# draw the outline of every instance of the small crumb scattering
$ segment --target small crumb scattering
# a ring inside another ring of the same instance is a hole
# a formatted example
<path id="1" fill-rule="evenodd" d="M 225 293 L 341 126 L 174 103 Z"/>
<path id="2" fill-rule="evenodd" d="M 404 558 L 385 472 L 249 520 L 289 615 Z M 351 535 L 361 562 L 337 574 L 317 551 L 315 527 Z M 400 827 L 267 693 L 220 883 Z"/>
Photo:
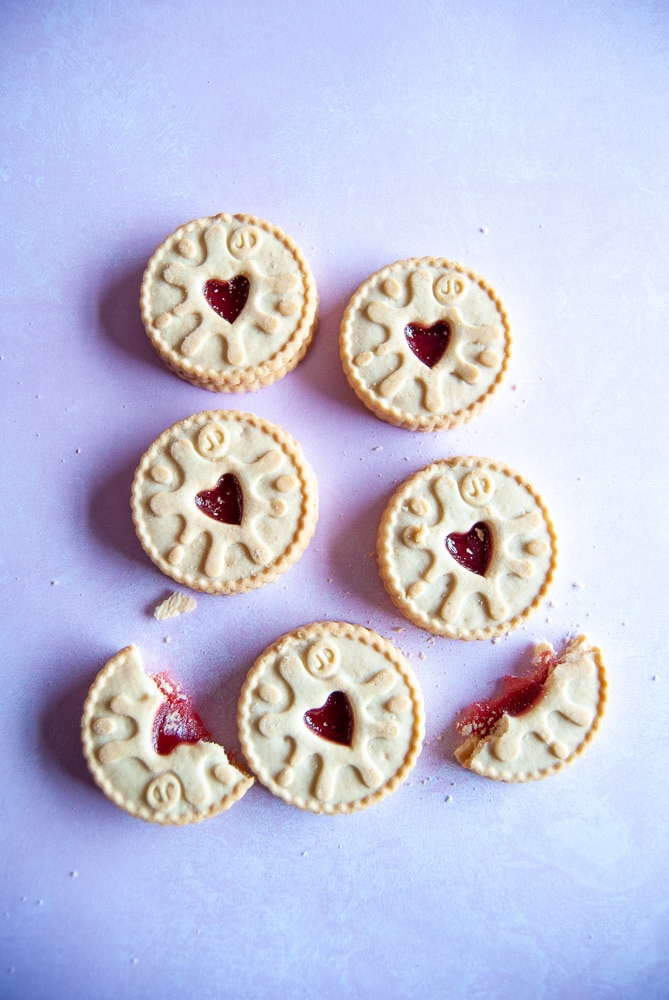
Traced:
<path id="1" fill-rule="evenodd" d="M 584 589 L 584 585 L 583 582 L 579 581 L 574 581 L 572 585 L 574 589 Z"/>
<path id="2" fill-rule="evenodd" d="M 175 592 L 157 606 L 154 611 L 154 618 L 161 620 L 176 617 L 184 613 L 188 613 L 193 611 L 197 605 L 196 601 L 193 597 L 179 592 Z"/>

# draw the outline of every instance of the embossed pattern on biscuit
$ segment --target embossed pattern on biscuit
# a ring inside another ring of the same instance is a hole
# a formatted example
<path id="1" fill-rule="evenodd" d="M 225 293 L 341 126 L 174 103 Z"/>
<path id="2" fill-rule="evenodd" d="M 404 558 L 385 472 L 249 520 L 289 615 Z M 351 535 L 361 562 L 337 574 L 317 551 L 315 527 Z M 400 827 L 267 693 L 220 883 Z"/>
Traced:
<path id="1" fill-rule="evenodd" d="M 391 793 L 412 769 L 419 753 L 424 729 L 423 703 L 418 683 L 403 657 L 389 642 L 370 630 L 344 623 L 326 622 L 304 627 L 279 639 L 260 656 L 247 678 L 240 699 L 238 717 L 242 747 L 253 772 L 273 792 L 292 805 L 315 812 L 346 813 L 369 806 Z"/>
<path id="2" fill-rule="evenodd" d="M 399 487 L 384 511 L 376 541 L 380 573 L 387 591 L 400 610 L 418 626 L 451 638 L 480 639 L 503 633 L 517 626 L 543 597 L 552 578 L 556 557 L 556 539 L 549 516 L 538 495 L 519 475 L 501 464 L 477 458 L 454 458 L 437 462 L 413 475 Z"/>
<path id="3" fill-rule="evenodd" d="M 253 782 L 252 778 L 231 764 L 222 746 L 205 739 L 179 743 L 168 753 L 158 753 L 154 736 L 156 718 L 165 702 L 165 695 L 155 681 L 144 673 L 138 647 L 131 646 L 122 650 L 108 662 L 98 675 L 87 697 L 82 718 L 82 737 L 84 754 L 95 781 L 105 794 L 121 808 L 139 818 L 164 825 L 197 822 L 225 810 L 244 795 Z"/>
<path id="4" fill-rule="evenodd" d="M 251 391 L 282 377 L 300 361 L 310 344 L 317 322 L 318 301 L 312 272 L 297 245 L 277 227 L 255 216 L 222 214 L 188 223 L 169 236 L 155 252 L 145 271 L 140 299 L 143 322 L 152 343 L 168 366 L 183 378 L 212 391 Z"/>
<path id="5" fill-rule="evenodd" d="M 510 782 L 521 782 L 543 778 L 559 771 L 582 753 L 597 731 L 605 709 L 607 687 L 606 674 L 600 651 L 582 635 L 568 643 L 565 653 L 559 658 L 549 644 L 537 646 L 537 657 L 550 655 L 551 667 L 537 697 L 527 709 L 517 714 L 503 713 L 488 732 L 470 734 L 455 752 L 455 756 L 462 765 L 485 777 Z M 469 726 L 460 730 L 466 735 Z"/>
<path id="6" fill-rule="evenodd" d="M 298 444 L 280 427 L 253 415 L 230 411 L 204 411 L 166 430 L 143 456 L 134 479 L 132 493 L 133 520 L 144 549 L 162 571 L 184 585 L 212 593 L 234 593 L 254 589 L 272 581 L 299 558 L 314 533 L 318 507 L 316 480 Z"/>
<path id="7" fill-rule="evenodd" d="M 341 325 L 340 351 L 345 373 L 357 396 L 380 418 L 412 430 L 433 430 L 454 426 L 474 416 L 489 400 L 507 368 L 510 345 L 510 333 L 506 312 L 493 290 L 480 277 L 445 259 L 423 258 L 400 261 L 383 269 L 364 281 L 350 302 Z"/>

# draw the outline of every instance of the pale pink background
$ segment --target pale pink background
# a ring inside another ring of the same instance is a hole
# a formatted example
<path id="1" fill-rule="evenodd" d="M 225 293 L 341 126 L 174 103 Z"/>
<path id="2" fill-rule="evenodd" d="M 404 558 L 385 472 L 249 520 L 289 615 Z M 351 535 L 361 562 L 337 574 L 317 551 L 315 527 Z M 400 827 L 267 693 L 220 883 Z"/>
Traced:
<path id="1" fill-rule="evenodd" d="M 0 995 L 21 1000 L 193 997 L 241 1000 L 368 997 L 527 1000 L 664 1000 L 669 994 L 667 878 L 667 494 L 668 7 L 663 0 L 364 2 L 123 2 L 8 0 L 2 5 L 2 360 L 2 646 L 3 734 Z M 236 747 L 235 707 L 243 677 L 265 645 L 290 628 L 326 617 L 368 624 L 399 644 L 420 676 L 428 709 L 426 747 L 410 782 L 379 807 L 347 818 L 317 817 L 288 807 L 258 785 L 227 814 L 189 829 L 161 829 L 128 817 L 95 789 L 80 755 L 78 725 L 85 693 L 103 662 L 134 640 L 151 670 L 170 669 L 190 691 L 215 736 Z M 302 562 L 269 588 L 237 598 L 200 597 L 195 614 L 165 624 L 150 613 L 172 586 L 148 561 L 133 533 L 128 500 L 133 469 L 148 443 L 175 420 L 214 406 L 248 409 L 285 426 L 302 444 L 319 478 L 322 517 Z M 393 610 L 370 555 L 380 514 L 396 483 L 436 457 L 474 453 L 496 458 L 520 470 L 545 495 L 560 536 L 560 563 L 549 600 L 520 630 L 498 644 L 432 640 Z M 158 242 L 183 221 L 221 211 L 255 213 L 280 225 L 300 243 L 316 274 L 322 307 L 321 327 L 308 358 L 285 380 L 252 396 L 219 397 L 181 382 L 160 363 L 144 334 L 136 304 L 143 267 Z M 487 413 L 455 432 L 418 436 L 380 423 L 357 402 L 338 365 L 337 330 L 348 297 L 369 273 L 402 256 L 445 254 L 480 272 L 497 288 L 508 309 L 516 342 L 509 377 Z M 454 714 L 506 671 L 526 667 L 534 639 L 559 640 L 584 629 L 605 651 L 612 685 L 609 718 L 587 755 L 560 777 L 523 787 L 494 784 L 462 770 L 452 759 Z"/>

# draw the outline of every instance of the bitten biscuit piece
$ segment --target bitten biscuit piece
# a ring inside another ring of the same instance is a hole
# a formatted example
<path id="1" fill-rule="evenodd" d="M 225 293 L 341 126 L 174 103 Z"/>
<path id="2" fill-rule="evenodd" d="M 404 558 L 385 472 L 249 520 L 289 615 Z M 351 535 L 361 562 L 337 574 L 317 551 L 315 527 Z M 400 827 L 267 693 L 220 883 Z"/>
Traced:
<path id="1" fill-rule="evenodd" d="M 478 275 L 444 258 L 425 257 L 399 261 L 371 275 L 354 294 L 345 313 L 340 330 L 340 352 L 345 374 L 358 397 L 376 416 L 392 424 L 412 430 L 432 431 L 456 426 L 474 417 L 491 399 L 508 365 L 511 339 L 506 312 L 495 292 Z"/>
<path id="2" fill-rule="evenodd" d="M 165 675 L 150 677 L 144 673 L 139 650 L 130 645 L 112 658 L 99 673 L 86 698 L 81 726 L 84 756 L 96 783 L 115 804 L 132 815 L 151 822 L 180 825 L 201 821 L 227 809 L 244 795 L 253 782 L 252 778 L 230 763 L 223 747 L 212 741 L 204 725 L 180 687 Z"/>
<path id="3" fill-rule="evenodd" d="M 423 698 L 416 678 L 398 649 L 378 634 L 360 626 L 337 622 L 322 622 L 300 628 L 278 639 L 258 658 L 243 687 L 238 710 L 238 724 L 243 751 L 253 772 L 270 790 L 291 805 L 318 813 L 349 813 L 377 803 L 397 788 L 414 766 L 420 751 L 424 732 Z"/>
<path id="4" fill-rule="evenodd" d="M 456 758 L 464 766 L 485 777 L 508 782 L 521 782 L 544 778 L 559 771 L 579 756 L 590 742 L 598 728 L 605 709 L 607 684 L 605 670 L 600 651 L 582 635 L 568 643 L 564 655 L 558 656 L 548 642 L 537 645 L 532 672 L 525 677 L 504 677 L 504 690 L 500 697 L 476 703 L 462 713 L 457 729 L 467 738 L 455 751 Z"/>
<path id="5" fill-rule="evenodd" d="M 161 571 L 187 587 L 215 594 L 240 593 L 263 586 L 290 568 L 301 556 L 313 535 L 318 513 L 317 481 L 297 442 L 280 427 L 254 415 L 231 410 L 201 412 L 166 429 L 142 457 L 133 481 L 131 502 L 133 519 L 142 546 Z"/>
<path id="6" fill-rule="evenodd" d="M 163 620 L 180 616 L 180 615 L 194 611 L 196 607 L 196 602 L 193 597 L 179 592 L 174 592 L 154 609 L 154 617 L 159 620 Z"/>
<path id="7" fill-rule="evenodd" d="M 318 321 L 318 299 L 313 275 L 301 251 L 291 239 L 277 227 L 252 215 L 221 215 L 195 220 L 174 231 L 155 251 L 144 274 L 140 299 L 141 314 L 148 336 L 165 364 L 184 380 L 215 392 L 248 392 L 272 383 L 290 372 L 304 356 L 312 340 Z"/>
<path id="8" fill-rule="evenodd" d="M 484 639 L 514 629 L 543 598 L 553 576 L 556 559 L 556 539 L 551 521 L 540 497 L 520 475 L 500 463 L 476 457 L 459 457 L 438 461 L 414 474 L 397 489 L 383 514 L 377 538 L 377 553 L 381 578 L 394 603 L 415 625 L 437 634 L 460 639 Z"/>

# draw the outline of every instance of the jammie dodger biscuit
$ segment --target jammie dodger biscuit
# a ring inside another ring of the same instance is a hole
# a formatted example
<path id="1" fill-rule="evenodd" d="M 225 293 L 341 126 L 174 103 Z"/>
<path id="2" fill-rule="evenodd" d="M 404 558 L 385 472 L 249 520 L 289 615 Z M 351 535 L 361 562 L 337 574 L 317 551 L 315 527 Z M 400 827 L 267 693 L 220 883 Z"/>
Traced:
<path id="1" fill-rule="evenodd" d="M 350 813 L 378 802 L 396 789 L 413 767 L 420 751 L 424 730 L 423 700 L 418 682 L 402 654 L 380 635 L 363 627 L 340 622 L 322 622 L 300 628 L 278 639 L 259 656 L 244 685 L 237 712 L 242 749 L 253 772 L 271 791 L 293 806 L 319 813 Z"/>
<path id="2" fill-rule="evenodd" d="M 140 301 L 142 317 L 149 338 L 165 363 L 183 379 L 214 392 L 249 392 L 280 379 L 297 365 L 308 349 L 317 325 L 318 301 L 314 279 L 306 259 L 292 239 L 271 223 L 253 216 L 221 214 L 182 225 L 159 246 L 149 262 L 143 279 Z"/>
<path id="3" fill-rule="evenodd" d="M 143 548 L 161 571 L 183 585 L 214 594 L 240 593 L 263 586 L 291 567 L 303 553 L 314 533 L 318 508 L 316 479 L 297 442 L 281 427 L 254 415 L 231 410 L 203 411 L 176 424 L 163 433 L 143 455 L 133 481 L 131 505 L 134 523 Z"/>
<path id="4" fill-rule="evenodd" d="M 551 520 L 537 492 L 517 473 L 497 462 L 471 457 L 440 460 L 414 474 L 399 487 L 385 508 L 377 538 L 377 553 L 381 578 L 392 600 L 405 615 L 418 626 L 449 638 L 482 639 L 514 629 L 543 598 L 553 575 L 556 558 L 556 540 Z"/>
<path id="5" fill-rule="evenodd" d="M 228 808 L 244 795 L 253 782 L 252 778 L 231 764 L 222 746 L 213 742 L 186 695 L 165 673 L 152 678 L 145 674 L 138 648 L 130 645 L 112 658 L 99 673 L 87 696 L 82 719 L 83 753 L 96 783 L 115 804 L 132 815 L 151 822 L 181 825 L 206 819 Z"/>
<path id="6" fill-rule="evenodd" d="M 345 374 L 358 397 L 376 416 L 392 424 L 413 430 L 430 431 L 453 427 L 475 416 L 493 395 L 509 362 L 510 332 L 506 312 L 495 292 L 473 272 L 442 258 L 425 257 L 399 261 L 371 275 L 352 297 L 341 324 L 340 351 Z"/>

